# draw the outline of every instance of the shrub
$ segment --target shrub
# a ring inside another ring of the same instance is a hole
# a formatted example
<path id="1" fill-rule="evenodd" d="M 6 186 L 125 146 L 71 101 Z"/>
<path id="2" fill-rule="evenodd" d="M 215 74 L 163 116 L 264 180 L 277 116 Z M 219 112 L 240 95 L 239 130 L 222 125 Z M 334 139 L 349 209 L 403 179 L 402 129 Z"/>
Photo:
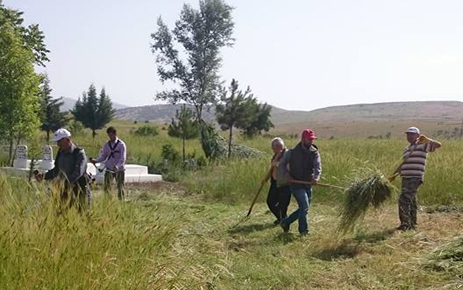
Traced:
<path id="1" fill-rule="evenodd" d="M 140 127 L 136 130 L 134 132 L 135 135 L 145 137 L 151 136 L 156 136 L 159 134 L 158 129 L 156 126 L 145 125 Z"/>

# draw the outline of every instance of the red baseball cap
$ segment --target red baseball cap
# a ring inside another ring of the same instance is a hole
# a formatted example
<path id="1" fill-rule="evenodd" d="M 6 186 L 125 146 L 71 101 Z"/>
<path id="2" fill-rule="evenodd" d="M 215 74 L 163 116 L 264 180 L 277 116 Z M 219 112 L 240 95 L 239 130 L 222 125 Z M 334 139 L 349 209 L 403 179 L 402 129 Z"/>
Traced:
<path id="1" fill-rule="evenodd" d="M 316 136 L 314 131 L 311 129 L 305 129 L 302 133 L 302 138 L 313 139 L 317 139 L 317 136 Z"/>

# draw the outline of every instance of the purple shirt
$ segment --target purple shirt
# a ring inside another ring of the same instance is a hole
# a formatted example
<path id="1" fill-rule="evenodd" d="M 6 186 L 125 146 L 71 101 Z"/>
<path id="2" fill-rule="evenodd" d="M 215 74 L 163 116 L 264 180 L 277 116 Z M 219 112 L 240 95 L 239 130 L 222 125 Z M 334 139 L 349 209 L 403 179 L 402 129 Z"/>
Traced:
<path id="1" fill-rule="evenodd" d="M 111 170 L 120 171 L 124 170 L 126 159 L 126 146 L 124 142 L 118 138 L 113 142 L 109 141 L 104 144 L 102 152 L 98 159 L 95 160 L 96 163 L 105 162 L 105 167 Z"/>

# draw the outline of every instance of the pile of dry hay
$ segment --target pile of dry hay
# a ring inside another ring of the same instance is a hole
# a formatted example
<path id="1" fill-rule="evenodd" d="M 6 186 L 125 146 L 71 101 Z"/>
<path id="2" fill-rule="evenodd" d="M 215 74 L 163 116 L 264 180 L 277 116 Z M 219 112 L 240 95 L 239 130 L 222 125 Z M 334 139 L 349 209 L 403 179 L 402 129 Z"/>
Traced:
<path id="1" fill-rule="evenodd" d="M 340 215 L 340 223 L 337 230 L 342 233 L 352 232 L 358 220 L 364 217 L 369 207 L 372 206 L 377 210 L 387 199 L 391 197 L 394 190 L 393 186 L 387 178 L 380 172 L 376 170 L 365 169 L 354 179 L 350 187 L 345 190 L 345 198 Z"/>
<path id="2" fill-rule="evenodd" d="M 463 272 L 463 235 L 454 240 L 438 248 L 431 253 L 429 259 L 428 263 L 426 263 L 425 267 L 432 270 L 438 271 L 442 271 L 459 275 Z"/>

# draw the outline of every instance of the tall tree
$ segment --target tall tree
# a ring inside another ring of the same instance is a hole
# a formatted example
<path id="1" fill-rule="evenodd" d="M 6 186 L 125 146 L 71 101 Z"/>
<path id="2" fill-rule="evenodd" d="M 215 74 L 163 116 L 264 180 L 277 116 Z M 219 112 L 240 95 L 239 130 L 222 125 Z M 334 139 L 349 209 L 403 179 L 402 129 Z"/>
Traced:
<path id="1" fill-rule="evenodd" d="M 48 144 L 49 142 L 50 133 L 60 128 L 65 126 L 69 121 L 67 117 L 65 112 L 61 112 L 60 107 L 65 103 L 61 100 L 64 98 L 53 99 L 51 95 L 52 90 L 50 86 L 48 77 L 45 73 L 41 78 L 40 102 L 41 104 L 41 130 L 46 132 L 46 139 Z"/>
<path id="2" fill-rule="evenodd" d="M 253 113 L 247 108 L 248 100 L 254 98 L 249 87 L 247 89 L 244 93 L 242 91 L 238 91 L 238 82 L 234 79 L 233 79 L 230 86 L 230 96 L 227 97 L 227 93 L 224 93 L 220 101 L 216 106 L 216 118 L 222 130 L 229 130 L 228 147 L 228 158 L 231 158 L 233 134 L 233 128 L 245 128 L 247 124 L 254 117 L 249 113 Z"/>
<path id="3" fill-rule="evenodd" d="M 38 96 L 39 90 L 39 78 L 34 69 L 34 54 L 24 46 L 21 38 L 10 23 L 6 22 L 0 26 L 0 52 L 1 50 L 0 62 L 0 136 L 8 141 L 9 145 L 9 163 L 12 164 L 14 155 L 13 150 L 15 139 L 17 144 L 23 139 L 29 137 L 36 129 L 39 125 L 39 113 L 40 109 Z"/>
<path id="4" fill-rule="evenodd" d="M 47 55 L 50 51 L 46 48 L 45 41 L 44 43 L 45 38 L 43 32 L 39 28 L 39 24 L 32 24 L 27 27 L 23 25 L 24 20 L 22 16 L 23 12 L 9 8 L 5 7 L 1 0 L 0 1 L 0 27 L 1 27 L 8 23 L 11 25 L 19 39 L 24 48 L 28 49 L 33 55 L 35 64 L 42 66 L 45 66 L 44 63 L 49 61 Z"/>
<path id="5" fill-rule="evenodd" d="M 246 104 L 248 115 L 253 117 L 243 125 L 241 128 L 244 135 L 251 138 L 257 134 L 261 134 L 262 131 L 268 132 L 272 128 L 274 128 L 274 124 L 271 121 L 271 113 L 272 107 L 266 103 L 258 103 L 255 98 L 251 98 L 247 100 L 247 104 Z"/>
<path id="6" fill-rule="evenodd" d="M 176 117 L 172 119 L 171 123 L 168 128 L 168 135 L 172 137 L 182 138 L 182 144 L 183 160 L 184 162 L 186 157 L 185 150 L 186 144 L 186 140 L 190 139 L 195 138 L 199 135 L 199 124 L 197 120 L 195 120 L 195 113 L 184 104 L 181 109 L 176 111 Z"/>
<path id="7" fill-rule="evenodd" d="M 202 112 L 215 102 L 220 90 L 219 70 L 221 63 L 220 50 L 224 47 L 233 45 L 234 41 L 232 37 L 234 25 L 231 13 L 233 9 L 222 0 L 199 0 L 199 10 L 193 9 L 190 5 L 185 4 L 180 14 L 180 19 L 175 23 L 175 27 L 171 32 L 160 16 L 158 20 L 158 30 L 150 36 L 155 41 L 151 46 L 153 52 L 156 56 L 156 60 L 158 67 L 157 72 L 162 82 L 171 81 L 177 84 L 179 88 L 159 93 L 156 98 L 162 100 L 166 100 L 174 104 L 183 102 L 192 105 L 195 109 L 196 119 L 202 123 Z M 180 55 L 185 55 L 186 59 L 182 59 Z M 176 48 L 180 44 L 180 49 Z"/>
<path id="8" fill-rule="evenodd" d="M 114 114 L 114 110 L 112 108 L 112 103 L 108 95 L 106 94 L 105 89 L 101 90 L 100 97 L 98 97 L 96 89 L 93 84 L 89 86 L 88 92 L 83 92 L 82 100 L 79 98 L 71 112 L 73 115 L 75 120 L 81 122 L 85 128 L 88 128 L 92 130 L 92 137 L 94 138 L 96 135 L 96 131 L 104 127 L 108 123 L 112 120 Z"/>

